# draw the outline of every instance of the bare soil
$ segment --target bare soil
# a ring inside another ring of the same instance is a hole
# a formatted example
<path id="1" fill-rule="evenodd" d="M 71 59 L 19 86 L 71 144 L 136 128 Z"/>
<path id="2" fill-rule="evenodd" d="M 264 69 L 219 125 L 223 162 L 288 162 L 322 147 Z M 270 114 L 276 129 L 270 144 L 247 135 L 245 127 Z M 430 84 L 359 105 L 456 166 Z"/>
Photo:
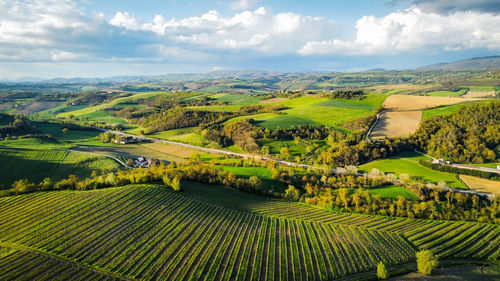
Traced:
<path id="1" fill-rule="evenodd" d="M 19 109 L 19 113 L 24 114 L 30 114 L 39 112 L 53 108 L 58 106 L 63 103 L 59 102 L 51 102 L 45 101 L 43 102 L 33 102 L 27 105 L 26 105 L 22 107 L 25 107 L 20 110 Z"/>
<path id="2" fill-rule="evenodd" d="M 370 137 L 374 138 L 393 137 L 406 137 L 413 133 L 417 129 L 422 116 L 422 111 L 406 111 L 402 112 L 396 111 L 390 111 L 382 113 L 370 136 Z"/>
<path id="3" fill-rule="evenodd" d="M 386 279 L 392 281 L 439 281 L 443 280 L 454 281 L 496 281 L 500 280 L 500 268 L 492 266 L 481 266 L 483 267 L 472 265 L 461 265 L 457 266 L 443 268 L 439 268 L 433 271 L 433 273 L 429 276 L 424 275 L 417 272 L 410 273 L 405 275 L 395 277 Z"/>
<path id="4" fill-rule="evenodd" d="M 276 102 L 280 102 L 288 100 L 288 98 L 273 98 L 269 99 L 260 101 L 261 104 L 272 103 Z"/>
<path id="5" fill-rule="evenodd" d="M 482 92 L 480 91 L 468 91 L 466 94 L 461 96 L 461 97 L 466 98 L 475 98 L 490 97 L 495 95 L 495 92 L 493 91 Z"/>
<path id="6" fill-rule="evenodd" d="M 439 97 L 433 96 L 422 96 L 400 95 L 392 95 L 387 97 L 383 104 L 386 109 L 403 111 L 404 110 L 408 111 L 413 110 L 422 110 L 427 108 L 431 108 L 439 106 L 455 104 L 470 101 L 475 101 L 478 99 L 466 98 Z"/>
<path id="7" fill-rule="evenodd" d="M 485 192 L 489 193 L 500 194 L 500 182 L 498 181 L 494 181 L 481 178 L 467 175 L 460 175 L 460 179 L 472 190 L 480 192 Z"/>

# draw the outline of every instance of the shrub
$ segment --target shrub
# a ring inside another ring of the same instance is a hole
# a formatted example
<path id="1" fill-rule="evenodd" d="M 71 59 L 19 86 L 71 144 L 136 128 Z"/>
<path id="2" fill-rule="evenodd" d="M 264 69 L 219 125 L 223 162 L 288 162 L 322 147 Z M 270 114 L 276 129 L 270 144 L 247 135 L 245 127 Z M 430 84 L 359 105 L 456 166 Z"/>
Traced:
<path id="1" fill-rule="evenodd" d="M 378 279 L 387 279 L 389 274 L 383 262 L 381 261 L 380 261 L 377 266 L 377 275 Z"/>
<path id="2" fill-rule="evenodd" d="M 421 251 L 416 253 L 417 263 L 417 267 L 419 272 L 425 274 L 425 275 L 429 275 L 433 272 L 431 271 L 436 268 L 438 264 L 438 261 L 431 251 L 427 250 L 426 250 Z"/>

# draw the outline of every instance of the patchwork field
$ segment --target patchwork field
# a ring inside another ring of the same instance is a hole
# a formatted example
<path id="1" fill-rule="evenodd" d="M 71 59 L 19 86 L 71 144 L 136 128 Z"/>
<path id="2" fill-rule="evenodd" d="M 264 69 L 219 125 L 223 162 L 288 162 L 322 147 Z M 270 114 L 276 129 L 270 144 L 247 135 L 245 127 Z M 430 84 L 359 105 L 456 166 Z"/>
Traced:
<path id="1" fill-rule="evenodd" d="M 430 221 L 379 217 L 375 216 L 334 214 L 318 208 L 246 194 L 216 186 L 183 183 L 186 191 L 179 194 L 154 185 L 141 185 L 82 192 L 73 191 L 38 193 L 20 196 L 0 198 L 0 245 L 10 253 L 0 256 L 0 268 L 10 268 L 2 274 L 4 280 L 47 280 L 47 267 L 52 266 L 51 259 L 26 258 L 24 254 L 19 255 L 17 249 L 23 248 L 68 262 L 56 267 L 60 271 L 70 271 L 66 264 L 73 268 L 83 265 L 94 272 L 78 271 L 89 279 L 118 277 L 127 279 L 158 280 L 327 280 L 345 277 L 353 279 L 374 278 L 377 263 L 382 260 L 390 270 L 414 270 L 414 254 L 418 247 L 431 249 L 442 258 L 453 257 L 486 259 L 500 257 L 500 231 L 497 226 L 477 223 Z M 65 280 L 66 273 L 62 273 L 51 280 Z M 102 276 L 94 277 L 96 270 Z"/>
<path id="2" fill-rule="evenodd" d="M 422 111 L 389 111 L 381 114 L 378 121 L 374 127 L 370 137 L 376 139 L 388 137 L 407 137 L 411 134 L 415 132 L 420 122 L 422 115 Z"/>
<path id="3" fill-rule="evenodd" d="M 460 179 L 472 190 L 480 192 L 485 192 L 489 193 L 500 194 L 500 181 L 496 181 L 465 175 L 460 175 Z"/>

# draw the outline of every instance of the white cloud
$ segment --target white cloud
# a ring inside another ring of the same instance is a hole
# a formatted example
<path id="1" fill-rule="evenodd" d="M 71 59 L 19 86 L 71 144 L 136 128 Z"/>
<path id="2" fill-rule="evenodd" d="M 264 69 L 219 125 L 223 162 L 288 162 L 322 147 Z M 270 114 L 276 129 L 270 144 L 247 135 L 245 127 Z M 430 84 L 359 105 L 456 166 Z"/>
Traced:
<path id="1" fill-rule="evenodd" d="M 470 11 L 464 12 L 456 12 L 449 14 L 425 13 L 415 6 L 406 10 L 392 13 L 384 17 L 365 16 L 358 20 L 356 26 L 357 32 L 353 40 L 341 40 L 337 39 L 307 42 L 298 52 L 303 55 L 316 54 L 349 54 L 353 55 L 360 54 L 394 54 L 409 51 L 426 52 L 430 50 L 436 52 L 444 50 L 463 50 L 484 48 L 494 50 L 500 50 L 500 15 Z"/>
<path id="2" fill-rule="evenodd" d="M 236 14 L 231 17 L 223 17 L 217 11 L 212 10 L 198 17 L 191 17 L 177 20 L 173 19 L 167 21 L 160 15 L 156 15 L 153 21 L 140 23 L 131 15 L 121 12 L 117 13 L 109 23 L 130 30 L 136 30 L 149 31 L 174 41 L 213 50 L 222 49 L 238 50 L 243 49 L 249 49 L 269 52 L 273 54 L 279 53 L 286 54 L 293 53 L 305 43 L 312 40 L 320 40 L 336 34 L 336 26 L 333 21 L 318 17 L 305 16 L 293 13 L 280 13 L 275 15 L 261 7 L 253 11 L 244 11 Z"/>
<path id="3" fill-rule="evenodd" d="M 257 4 L 258 0 L 238 0 L 230 3 L 230 8 L 234 10 L 248 10 L 252 8 Z"/>

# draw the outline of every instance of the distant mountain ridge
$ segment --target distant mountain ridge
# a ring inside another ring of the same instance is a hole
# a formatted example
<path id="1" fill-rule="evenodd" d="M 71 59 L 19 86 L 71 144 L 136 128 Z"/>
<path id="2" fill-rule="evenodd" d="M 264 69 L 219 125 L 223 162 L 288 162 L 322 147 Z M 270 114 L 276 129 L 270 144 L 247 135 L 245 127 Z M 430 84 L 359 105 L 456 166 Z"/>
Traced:
<path id="1" fill-rule="evenodd" d="M 235 79 L 282 78 L 288 76 L 297 76 L 322 75 L 322 73 L 344 73 L 335 71 L 327 72 L 307 72 L 287 73 L 275 71 L 253 70 L 244 70 L 240 71 L 230 70 L 217 70 L 205 73 L 185 73 L 173 74 L 134 76 L 118 76 L 103 78 L 83 78 L 79 77 L 69 78 L 60 78 L 46 79 L 35 77 L 28 77 L 12 80 L 0 80 L 0 83 L 21 84 L 87 84 L 110 83 L 146 83 L 150 82 L 155 83 L 186 82 L 195 81 L 195 82 L 219 80 L 220 79 Z M 416 71 L 462 71 L 477 70 L 500 69 L 500 56 L 489 56 L 487 57 L 480 57 L 457 61 L 455 62 L 434 64 L 413 69 Z M 387 70 L 380 68 L 374 68 L 360 72 L 389 72 L 394 71 L 398 72 L 398 70 Z M 412 69 L 406 70 L 411 71 Z"/>
<path id="2" fill-rule="evenodd" d="M 452 71 L 482 70 L 489 69 L 500 69 L 500 56 L 491 56 L 487 57 L 479 57 L 468 59 L 458 61 L 449 63 L 440 63 L 422 67 L 416 69 L 416 70 L 429 71 L 445 70 Z"/>

